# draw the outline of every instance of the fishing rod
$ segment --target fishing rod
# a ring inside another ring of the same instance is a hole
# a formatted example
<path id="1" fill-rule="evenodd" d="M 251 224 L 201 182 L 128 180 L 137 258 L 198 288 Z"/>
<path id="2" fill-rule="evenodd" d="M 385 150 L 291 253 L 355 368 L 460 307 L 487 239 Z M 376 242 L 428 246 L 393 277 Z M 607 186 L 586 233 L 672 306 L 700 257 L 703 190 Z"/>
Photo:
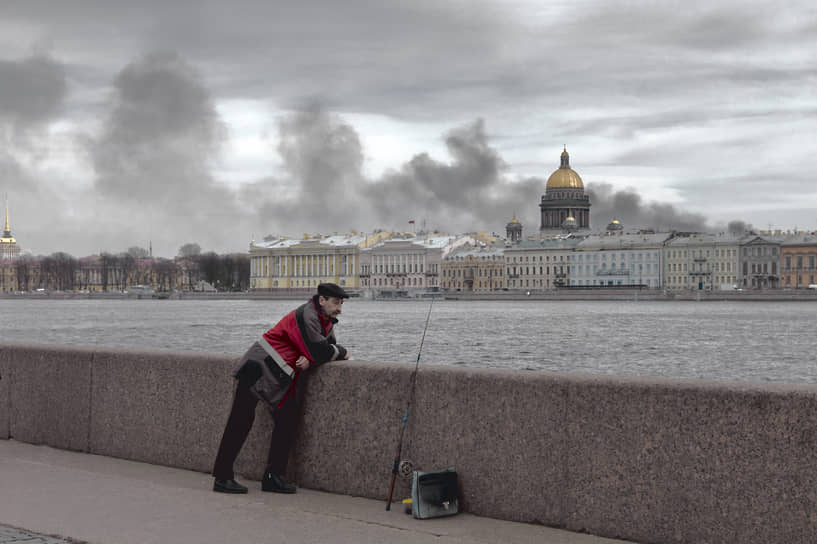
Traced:
<path id="1" fill-rule="evenodd" d="M 390 510 L 395 484 L 396 477 L 399 471 L 400 460 L 402 452 L 403 439 L 409 412 L 414 396 L 416 381 L 416 376 L 418 369 L 423 345 L 430 318 L 431 312 L 433 306 L 434 298 L 432 297 L 424 327 L 415 366 L 411 376 L 409 397 L 402 421 L 396 452 L 393 464 L 391 480 L 386 510 Z"/>

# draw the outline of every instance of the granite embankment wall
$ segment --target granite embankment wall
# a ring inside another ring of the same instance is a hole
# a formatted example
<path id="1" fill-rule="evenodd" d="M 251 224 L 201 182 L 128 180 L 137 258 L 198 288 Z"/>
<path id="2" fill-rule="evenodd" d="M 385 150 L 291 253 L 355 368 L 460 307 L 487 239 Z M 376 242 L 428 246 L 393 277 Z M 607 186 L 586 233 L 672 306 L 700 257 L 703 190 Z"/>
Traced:
<path id="1" fill-rule="evenodd" d="M 592 376 L 421 366 L 417 378 L 416 399 L 404 441 L 404 453 L 420 470 L 455 466 L 460 480 L 463 509 L 479 515 L 536 523 L 647 543 L 812 543 L 817 532 L 817 387 Z M 209 472 L 228 412 L 234 383 L 227 376 L 231 357 L 180 352 L 94 349 L 0 343 L 0 438 Z M 311 374 L 295 456 L 289 473 L 301 486 L 338 493 L 385 499 L 413 365 L 350 361 L 328 364 Z M 261 476 L 271 423 L 261 406 L 258 419 L 236 469 L 254 480 Z M 408 497 L 408 483 L 400 479 L 395 498 Z"/>

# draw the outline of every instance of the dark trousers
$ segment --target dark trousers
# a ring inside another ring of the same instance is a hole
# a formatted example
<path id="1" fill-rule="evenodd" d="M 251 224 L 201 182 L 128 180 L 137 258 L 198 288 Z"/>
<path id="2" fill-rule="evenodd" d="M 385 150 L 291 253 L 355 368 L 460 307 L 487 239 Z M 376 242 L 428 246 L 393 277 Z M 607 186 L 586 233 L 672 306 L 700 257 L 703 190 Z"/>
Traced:
<path id="1" fill-rule="evenodd" d="M 233 403 L 220 445 L 213 469 L 213 476 L 217 479 L 234 479 L 233 465 L 252 427 L 255 417 L 255 411 L 258 400 L 251 392 L 242 380 L 238 380 Z M 298 413 L 294 390 L 285 403 L 278 408 L 273 415 L 274 428 L 271 436 L 266 471 L 283 476 L 286 471 L 289 453 L 294 441 L 297 425 Z"/>

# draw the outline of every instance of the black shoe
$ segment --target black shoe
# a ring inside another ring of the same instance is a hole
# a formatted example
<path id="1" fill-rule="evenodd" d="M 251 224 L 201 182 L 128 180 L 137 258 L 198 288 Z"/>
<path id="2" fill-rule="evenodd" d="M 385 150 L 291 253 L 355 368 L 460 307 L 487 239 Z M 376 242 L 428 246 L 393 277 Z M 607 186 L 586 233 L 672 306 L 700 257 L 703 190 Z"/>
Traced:
<path id="1" fill-rule="evenodd" d="M 291 494 L 296 492 L 296 486 L 288 483 L 279 476 L 270 472 L 266 472 L 262 480 L 262 490 L 266 492 L 271 492 Z"/>
<path id="2" fill-rule="evenodd" d="M 248 488 L 240 484 L 233 479 L 228 479 L 224 480 L 220 479 L 215 479 L 213 487 L 213 491 L 222 493 L 245 494 L 248 492 Z"/>

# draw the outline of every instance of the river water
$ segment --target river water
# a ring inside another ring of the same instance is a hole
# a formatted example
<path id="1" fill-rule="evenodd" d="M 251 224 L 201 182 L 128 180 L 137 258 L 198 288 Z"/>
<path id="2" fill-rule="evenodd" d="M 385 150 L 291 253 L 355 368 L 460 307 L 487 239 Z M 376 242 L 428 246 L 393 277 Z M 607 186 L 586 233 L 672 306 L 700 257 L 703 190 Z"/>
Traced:
<path id="1" fill-rule="evenodd" d="M 379 301 L 352 299 L 345 304 L 336 331 L 338 342 L 349 348 L 352 359 L 412 363 L 416 361 L 429 307 L 431 312 L 420 363 L 637 376 L 656 376 L 817 384 L 817 359 L 814 348 L 817 306 L 814 302 L 548 301 L 433 301 Z M 57 300 L 45 299 L 0 299 L 0 332 L 2 341 L 198 351 L 238 356 L 261 334 L 301 301 L 289 300 Z"/>

